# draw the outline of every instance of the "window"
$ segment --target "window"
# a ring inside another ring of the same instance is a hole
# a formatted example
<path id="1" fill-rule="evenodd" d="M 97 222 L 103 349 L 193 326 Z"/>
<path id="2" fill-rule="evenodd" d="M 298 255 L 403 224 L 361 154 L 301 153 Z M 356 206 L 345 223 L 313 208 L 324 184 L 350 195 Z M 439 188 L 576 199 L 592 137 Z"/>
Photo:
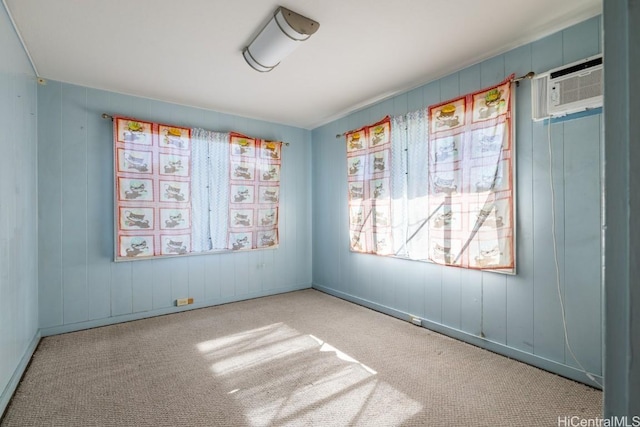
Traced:
<path id="1" fill-rule="evenodd" d="M 515 152 L 513 137 L 511 76 L 501 84 L 405 115 L 389 118 L 346 134 L 350 237 L 351 251 L 395 256 L 473 269 L 488 269 L 511 273 L 515 272 L 513 163 Z"/>
<path id="2" fill-rule="evenodd" d="M 233 133 L 214 132 L 201 129 L 190 129 L 122 117 L 114 117 L 114 136 L 116 192 L 116 260 L 124 260 L 215 251 L 260 249 L 278 247 L 278 214 L 282 144 Z"/>

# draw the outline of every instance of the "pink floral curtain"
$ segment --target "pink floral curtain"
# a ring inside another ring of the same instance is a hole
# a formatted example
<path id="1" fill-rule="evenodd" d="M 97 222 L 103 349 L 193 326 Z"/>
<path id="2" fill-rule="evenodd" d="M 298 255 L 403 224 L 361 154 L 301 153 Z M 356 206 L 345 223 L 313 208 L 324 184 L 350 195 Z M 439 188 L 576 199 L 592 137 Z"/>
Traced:
<path id="1" fill-rule="evenodd" d="M 514 205 L 513 168 L 514 150 L 511 113 L 513 104 L 511 76 L 498 85 L 433 106 L 429 107 L 429 211 L 435 215 L 430 221 L 429 240 L 429 259 L 437 263 L 468 268 L 513 271 L 515 267 L 514 244 Z"/>
<path id="2" fill-rule="evenodd" d="M 278 246 L 278 209 L 280 192 L 281 149 L 283 143 L 252 138 L 239 134 L 233 133 L 231 137 L 230 164 L 230 197 L 229 220 L 228 249 L 239 250 L 274 247 Z"/>
<path id="3" fill-rule="evenodd" d="M 390 120 L 387 116 L 383 121 L 346 133 L 347 149 L 347 162 L 350 238 L 350 247 L 352 251 L 385 255 L 393 254 L 392 230 L 391 225 L 391 159 Z"/>
<path id="4" fill-rule="evenodd" d="M 115 117 L 114 121 L 116 194 L 116 212 L 117 224 L 116 259 L 129 259 L 154 256 L 171 255 L 180 255 L 191 252 L 191 133 L 190 129 L 163 125 L 134 119 Z"/>

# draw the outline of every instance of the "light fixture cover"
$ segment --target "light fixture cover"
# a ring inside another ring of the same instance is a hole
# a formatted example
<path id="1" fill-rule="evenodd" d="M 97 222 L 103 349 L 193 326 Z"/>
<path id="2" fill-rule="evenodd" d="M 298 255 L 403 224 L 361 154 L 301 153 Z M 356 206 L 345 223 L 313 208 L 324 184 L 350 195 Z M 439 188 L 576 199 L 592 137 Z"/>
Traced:
<path id="1" fill-rule="evenodd" d="M 248 47 L 243 50 L 243 55 L 248 64 L 257 71 L 264 72 L 270 71 L 278 65 L 280 61 L 288 55 L 299 46 L 300 42 L 304 41 L 317 31 L 319 27 L 319 23 L 303 16 L 283 7 L 279 7 L 272 18 Z"/>

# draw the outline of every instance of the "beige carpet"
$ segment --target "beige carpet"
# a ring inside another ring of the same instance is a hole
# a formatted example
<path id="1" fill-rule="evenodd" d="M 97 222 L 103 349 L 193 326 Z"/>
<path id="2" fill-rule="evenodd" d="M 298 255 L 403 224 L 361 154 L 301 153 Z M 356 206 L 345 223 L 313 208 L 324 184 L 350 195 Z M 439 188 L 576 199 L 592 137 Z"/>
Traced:
<path id="1" fill-rule="evenodd" d="M 44 338 L 2 421 L 2 426 L 337 426 L 558 426 L 558 416 L 600 417 L 602 396 L 600 391 L 313 290 L 297 292 Z"/>

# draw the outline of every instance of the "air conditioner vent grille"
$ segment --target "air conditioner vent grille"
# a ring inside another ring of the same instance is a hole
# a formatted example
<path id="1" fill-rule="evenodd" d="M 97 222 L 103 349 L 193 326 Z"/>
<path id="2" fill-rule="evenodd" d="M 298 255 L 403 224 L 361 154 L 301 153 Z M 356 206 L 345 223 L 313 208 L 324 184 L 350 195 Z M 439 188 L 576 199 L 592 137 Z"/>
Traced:
<path id="1" fill-rule="evenodd" d="M 602 95 L 602 70 L 601 68 L 582 75 L 576 75 L 557 81 L 552 84 L 550 96 L 550 102 L 553 107 L 558 107 L 588 99 L 600 96 Z"/>
<path id="2" fill-rule="evenodd" d="M 579 101 L 577 100 L 598 96 L 602 94 L 602 89 L 601 78 L 602 70 L 597 70 L 585 76 L 581 76 L 574 78 L 568 79 L 562 82 L 561 104 Z"/>
<path id="3" fill-rule="evenodd" d="M 603 73 L 602 56 L 600 55 L 557 68 L 538 75 L 532 80 L 532 118 L 537 121 L 550 117 L 558 117 L 602 106 L 603 94 Z"/>

